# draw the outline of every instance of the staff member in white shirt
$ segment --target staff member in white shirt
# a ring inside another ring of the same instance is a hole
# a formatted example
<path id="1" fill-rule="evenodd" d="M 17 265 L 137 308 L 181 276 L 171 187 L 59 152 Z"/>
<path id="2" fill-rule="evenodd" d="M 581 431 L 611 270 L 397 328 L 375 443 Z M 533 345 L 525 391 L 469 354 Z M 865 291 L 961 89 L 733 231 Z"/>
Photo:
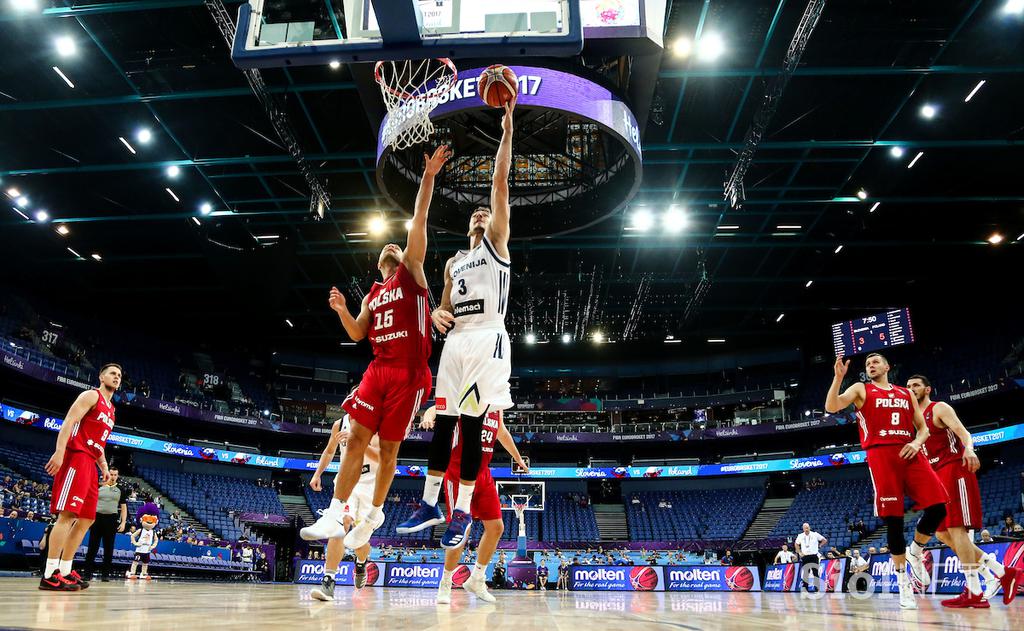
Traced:
<path id="1" fill-rule="evenodd" d="M 796 555 L 791 551 L 789 551 L 787 544 L 782 544 L 781 549 L 777 554 L 774 561 L 774 564 L 788 564 L 796 561 Z"/>
<path id="2" fill-rule="evenodd" d="M 816 532 L 812 531 L 808 523 L 804 523 L 802 527 L 803 532 L 798 535 L 795 542 L 795 548 L 801 560 L 801 577 L 804 588 L 809 590 L 809 584 L 807 578 L 809 572 L 813 574 L 816 579 L 819 577 L 819 546 L 823 545 L 827 542 L 827 538 Z"/>

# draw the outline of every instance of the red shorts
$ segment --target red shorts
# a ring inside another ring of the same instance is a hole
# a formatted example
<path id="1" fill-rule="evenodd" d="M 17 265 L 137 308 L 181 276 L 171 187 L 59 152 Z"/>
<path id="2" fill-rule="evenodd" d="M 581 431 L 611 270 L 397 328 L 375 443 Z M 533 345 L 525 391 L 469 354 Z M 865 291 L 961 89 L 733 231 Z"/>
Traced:
<path id="1" fill-rule="evenodd" d="M 961 462 L 952 462 L 935 471 L 939 478 L 949 497 L 947 505 L 947 514 L 937 531 L 945 531 L 952 527 L 963 527 L 969 529 L 980 529 L 983 521 L 980 491 L 976 475 L 965 468 Z"/>
<path id="2" fill-rule="evenodd" d="M 875 493 L 875 514 L 880 517 L 903 517 L 905 497 L 909 495 L 916 509 L 922 509 L 935 504 L 946 503 L 948 499 L 946 492 L 922 451 L 914 458 L 908 461 L 899 455 L 903 445 L 881 445 L 867 450 L 867 461 Z"/>
<path id="3" fill-rule="evenodd" d="M 342 407 L 355 421 L 379 435 L 381 440 L 402 441 L 422 403 L 429 398 L 432 384 L 430 369 L 425 365 L 411 368 L 396 364 L 382 363 L 375 360 L 370 363 L 359 384 L 343 403 Z"/>
<path id="4" fill-rule="evenodd" d="M 51 512 L 56 515 L 63 511 L 68 511 L 82 519 L 95 519 L 98 496 L 99 480 L 95 457 L 90 454 L 67 449 L 61 468 L 54 479 L 51 501 Z"/>
<path id="5" fill-rule="evenodd" d="M 473 518 L 481 521 L 498 520 L 502 519 L 500 503 L 495 482 L 492 478 L 489 467 L 483 467 L 476 480 L 473 495 L 470 506 L 470 513 Z M 450 469 L 445 473 L 444 482 L 449 510 L 447 517 L 449 521 L 458 499 L 460 471 Z"/>

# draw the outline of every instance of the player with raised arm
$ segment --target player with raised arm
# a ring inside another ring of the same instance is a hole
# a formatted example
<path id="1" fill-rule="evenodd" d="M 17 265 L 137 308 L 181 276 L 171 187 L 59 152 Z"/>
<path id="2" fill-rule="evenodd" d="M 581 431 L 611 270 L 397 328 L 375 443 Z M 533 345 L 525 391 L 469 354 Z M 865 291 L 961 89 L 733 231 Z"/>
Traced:
<path id="1" fill-rule="evenodd" d="M 378 267 L 383 280 L 375 283 L 362 302 L 358 316 L 353 317 L 347 307 L 344 295 L 335 287 L 331 289 L 329 303 L 351 339 L 355 341 L 368 337 L 375 356 L 357 386 L 341 405 L 354 422 L 347 443 L 345 455 L 330 505 L 313 525 L 302 530 L 301 535 L 305 540 L 332 539 L 344 532 L 344 506 L 360 479 L 366 450 L 374 434 L 379 435 L 379 464 L 372 503 L 355 516 L 355 525 L 345 537 L 345 547 L 356 550 L 368 543 L 371 535 L 384 521 L 383 505 L 393 480 L 399 447 L 416 413 L 429 396 L 432 383 L 428 363 L 432 342 L 429 327 L 429 297 L 423 264 L 427 248 L 427 219 L 435 177 L 451 155 L 447 145 L 442 145 L 430 156 L 424 155 L 425 165 L 405 250 L 394 244 L 385 245 L 379 257 Z"/>
<path id="2" fill-rule="evenodd" d="M 359 514 L 372 505 L 376 476 L 377 465 L 379 461 L 379 439 L 375 435 L 364 453 L 359 481 L 344 508 L 343 519 L 346 532 L 351 529 L 355 522 L 355 515 Z M 318 492 L 322 490 L 321 477 L 340 447 L 345 448 L 351 429 L 351 418 L 347 415 L 342 419 L 336 420 L 332 426 L 330 438 L 321 455 L 317 468 L 309 482 L 309 487 Z M 344 554 L 344 545 L 341 537 L 328 539 L 326 554 L 324 576 L 321 586 L 312 590 L 311 595 L 318 600 L 329 601 L 334 599 L 334 590 L 341 560 Z M 366 583 L 366 565 L 371 549 L 371 544 L 367 543 L 355 551 L 356 558 L 353 582 L 357 589 L 364 587 Z M 339 472 L 344 461 L 345 452 L 343 450 L 339 466 Z M 340 477 L 336 475 L 334 479 L 337 486 Z"/>
<path id="3" fill-rule="evenodd" d="M 58 518 L 48 538 L 47 561 L 38 589 L 54 591 L 76 591 L 89 586 L 71 566 L 77 550 L 95 518 L 99 487 L 96 472 L 98 468 L 104 484 L 109 480 L 109 470 L 104 452 L 106 443 L 115 423 L 115 413 L 111 399 L 121 384 L 122 372 L 120 365 L 111 363 L 102 366 L 99 373 L 100 387 L 81 392 L 69 410 L 58 434 L 54 453 L 45 465 L 46 472 L 54 477 L 50 510 Z"/>
<path id="4" fill-rule="evenodd" d="M 511 268 L 508 245 L 510 233 L 509 176 L 512 160 L 513 116 L 515 100 L 504 106 L 501 140 L 495 157 L 490 208 L 479 207 L 471 215 L 468 234 L 470 250 L 460 251 L 446 263 L 445 283 L 440 305 L 432 314 L 433 323 L 440 332 L 447 334 L 439 365 L 435 396 L 437 415 L 433 436 L 428 453 L 428 468 L 422 500 L 412 516 L 397 527 L 399 534 L 411 533 L 445 522 L 438 501 L 442 481 L 449 467 L 452 440 L 458 423 L 462 436 L 480 436 L 488 413 L 512 408 L 509 380 L 511 373 L 511 348 L 504 321 L 508 309 Z M 462 454 L 457 503 L 441 542 L 444 548 L 458 548 L 471 521 L 469 511 L 482 456 L 481 448 L 473 441 L 465 441 Z"/>
<path id="5" fill-rule="evenodd" d="M 915 610 L 917 606 L 906 565 L 909 561 L 917 579 L 926 587 L 930 581 L 923 564 L 923 546 L 927 544 L 946 514 L 947 495 L 935 473 L 929 465 L 922 449 L 929 436 L 928 428 L 915 397 L 907 389 L 890 384 L 888 378 L 890 366 L 885 357 L 876 352 L 866 356 L 865 367 L 869 382 L 855 382 L 840 395 L 840 390 L 850 362 L 837 357 L 834 367 L 834 377 L 825 402 L 825 411 L 835 414 L 853 404 L 857 410 L 861 445 L 866 451 L 866 458 L 875 493 L 875 514 L 885 520 L 888 536 L 888 544 L 898 578 L 900 607 Z M 922 511 L 908 555 L 904 532 L 904 497 L 909 496 Z"/>
<path id="6" fill-rule="evenodd" d="M 909 377 L 907 387 L 917 399 L 930 433 L 924 447 L 928 461 L 940 479 L 949 497 L 946 517 L 938 527 L 936 535 L 938 539 L 953 549 L 960 561 L 965 580 L 965 590 L 955 598 L 942 601 L 941 605 L 952 608 L 988 608 L 990 599 L 995 596 L 1001 585 L 1004 589 L 1003 602 L 1008 605 L 1016 595 L 1019 573 L 1015 567 L 1005 567 L 997 561 L 994 554 L 987 554 L 975 545 L 967 529 L 981 529 L 983 518 L 981 498 L 976 472 L 981 466 L 973 447 L 973 439 L 950 404 L 931 400 L 932 385 L 926 377 L 920 374 Z M 982 592 L 979 571 L 986 573 L 986 589 Z"/>

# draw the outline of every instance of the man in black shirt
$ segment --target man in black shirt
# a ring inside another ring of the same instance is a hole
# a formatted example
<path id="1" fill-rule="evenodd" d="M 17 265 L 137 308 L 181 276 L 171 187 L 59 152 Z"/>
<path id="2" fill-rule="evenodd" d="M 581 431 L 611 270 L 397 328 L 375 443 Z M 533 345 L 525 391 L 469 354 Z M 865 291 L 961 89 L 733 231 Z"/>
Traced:
<path id="1" fill-rule="evenodd" d="M 99 487 L 99 498 L 97 502 L 96 518 L 89 531 L 89 538 L 84 571 L 86 581 L 93 577 L 95 557 L 102 542 L 104 548 L 101 581 L 107 583 L 112 572 L 112 562 L 116 533 L 125 531 L 127 515 L 127 491 L 117 484 L 118 470 L 111 466 L 109 470 L 110 476 L 109 483 Z"/>

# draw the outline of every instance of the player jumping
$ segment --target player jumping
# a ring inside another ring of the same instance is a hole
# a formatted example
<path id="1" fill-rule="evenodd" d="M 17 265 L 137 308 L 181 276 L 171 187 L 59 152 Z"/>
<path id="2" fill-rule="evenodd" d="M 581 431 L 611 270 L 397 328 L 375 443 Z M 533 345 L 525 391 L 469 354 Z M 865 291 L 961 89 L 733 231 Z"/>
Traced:
<path id="1" fill-rule="evenodd" d="M 913 375 L 908 379 L 907 386 L 917 399 L 930 433 L 925 448 L 928 461 L 942 482 L 949 497 L 946 517 L 938 527 L 936 535 L 938 539 L 953 549 L 960 561 L 965 580 L 965 590 L 956 598 L 943 600 L 941 605 L 952 608 L 989 608 L 989 600 L 995 596 L 1001 585 L 1004 589 L 1003 602 L 1008 605 L 1016 596 L 1019 573 L 1015 567 L 1005 567 L 997 561 L 994 554 L 987 554 L 974 544 L 967 530 L 981 528 L 983 519 L 980 489 L 975 472 L 980 468 L 980 462 L 974 451 L 972 437 L 949 404 L 931 400 L 931 382 L 924 375 Z M 983 593 L 980 582 L 979 571 L 986 575 L 986 588 Z"/>
<path id="2" fill-rule="evenodd" d="M 850 363 L 838 356 L 834 365 L 834 378 L 825 402 L 826 412 L 837 413 L 852 404 L 858 411 L 861 444 L 867 454 L 866 458 L 875 492 L 875 514 L 886 521 L 888 542 L 898 579 L 900 608 L 916 609 L 917 605 L 906 566 L 909 561 L 917 579 L 926 587 L 930 581 L 923 564 L 923 549 L 946 515 L 947 494 L 921 449 L 930 434 L 916 399 L 908 389 L 889 384 L 888 377 L 890 366 L 886 358 L 876 352 L 866 356 L 866 372 L 870 380 L 866 383 L 853 383 L 844 393 L 838 394 Z M 909 496 L 923 512 L 908 554 L 904 533 L 904 495 Z"/>
<path id="3" fill-rule="evenodd" d="M 411 533 L 445 522 L 438 501 L 442 481 L 450 465 L 452 437 L 458 424 L 463 437 L 481 436 L 487 412 L 512 408 L 509 380 L 511 373 L 511 349 L 504 322 L 508 308 L 511 267 L 508 246 L 510 232 L 509 179 L 512 157 L 513 117 L 515 101 L 506 104 L 502 124 L 503 132 L 494 163 L 490 208 L 480 207 L 473 212 L 469 226 L 470 250 L 459 252 L 446 263 L 445 284 L 440 306 L 431 314 L 435 328 L 448 335 L 440 360 L 435 394 L 437 417 L 428 455 L 428 468 L 422 500 L 413 515 L 395 529 L 401 534 Z M 462 454 L 456 503 L 448 527 L 441 540 L 444 548 L 459 548 L 471 522 L 470 511 L 476 477 L 481 468 L 482 450 L 475 440 L 466 440 Z"/>
<path id="4" fill-rule="evenodd" d="M 336 287 L 332 287 L 329 302 L 351 339 L 356 341 L 368 336 L 375 355 L 357 387 L 341 405 L 354 421 L 331 504 L 313 526 L 303 529 L 301 536 L 308 540 L 336 538 L 344 532 L 344 506 L 360 479 L 365 451 L 375 433 L 379 436 L 379 464 L 372 503 L 356 516 L 356 524 L 345 537 L 344 546 L 355 551 L 368 543 L 371 535 L 384 521 L 383 505 L 393 480 L 399 447 L 417 411 L 430 394 L 431 374 L 427 364 L 431 351 L 431 333 L 429 329 L 429 298 L 423 266 L 427 245 L 427 219 L 435 177 L 451 155 L 446 144 L 436 149 L 431 157 L 424 155 L 425 165 L 405 251 L 395 244 L 388 244 L 381 250 L 378 265 L 383 281 L 375 283 L 363 301 L 358 316 L 353 317 L 347 308 L 344 296 Z"/>

